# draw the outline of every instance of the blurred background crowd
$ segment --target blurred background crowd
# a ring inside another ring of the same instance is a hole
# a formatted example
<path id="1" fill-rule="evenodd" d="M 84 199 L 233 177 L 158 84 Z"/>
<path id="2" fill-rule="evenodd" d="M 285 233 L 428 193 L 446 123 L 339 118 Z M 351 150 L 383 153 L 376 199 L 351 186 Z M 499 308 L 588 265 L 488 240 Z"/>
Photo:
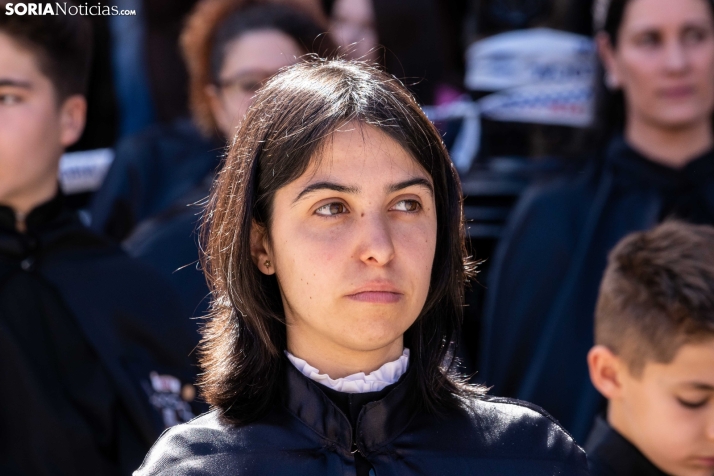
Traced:
<path id="1" fill-rule="evenodd" d="M 626 1 L 552 0 L 114 0 L 123 9 L 136 10 L 136 16 L 94 17 L 94 52 L 88 94 L 88 122 L 82 138 L 61 158 L 60 182 L 68 202 L 91 228 L 119 243 L 131 255 L 163 274 L 178 291 L 185 316 L 200 317 L 209 305 L 208 289 L 199 265 L 197 225 L 217 167 L 256 90 L 273 74 L 307 54 L 336 55 L 378 63 L 408 86 L 441 132 L 462 180 L 469 238 L 475 258 L 483 260 L 479 277 L 467 290 L 467 311 L 459 353 L 464 371 L 499 395 L 516 397 L 542 405 L 582 442 L 604 402 L 589 382 L 585 356 L 592 343 L 593 310 L 608 251 L 627 233 L 648 228 L 670 217 L 714 225 L 714 163 L 711 114 L 714 110 L 714 29 L 709 3 L 701 0 L 671 1 L 669 9 L 651 8 L 637 1 L 625 18 Z"/>

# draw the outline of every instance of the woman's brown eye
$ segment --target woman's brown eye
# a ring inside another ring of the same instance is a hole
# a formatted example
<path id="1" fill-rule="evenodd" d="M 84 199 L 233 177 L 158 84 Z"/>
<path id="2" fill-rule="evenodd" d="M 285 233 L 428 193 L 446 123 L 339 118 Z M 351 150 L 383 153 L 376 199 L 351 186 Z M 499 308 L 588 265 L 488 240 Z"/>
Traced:
<path id="1" fill-rule="evenodd" d="M 643 46 L 653 47 L 658 45 L 660 41 L 659 36 L 655 33 L 646 33 L 641 35 L 637 38 L 636 43 Z"/>
<path id="2" fill-rule="evenodd" d="M 240 84 L 241 89 L 246 92 L 249 93 L 254 93 L 260 88 L 262 84 L 261 82 L 253 81 L 248 81 L 250 82 L 245 82 Z"/>
<path id="3" fill-rule="evenodd" d="M 324 216 L 333 216 L 345 213 L 346 212 L 346 208 L 344 204 L 337 202 L 331 203 L 318 208 L 315 212 L 316 214 Z"/>
<path id="4" fill-rule="evenodd" d="M 706 38 L 706 32 L 700 29 L 690 28 L 684 32 L 683 38 L 685 43 L 691 44 L 695 44 L 700 42 Z"/>
<path id="5" fill-rule="evenodd" d="M 394 209 L 399 211 L 412 212 L 418 211 L 420 206 L 419 202 L 415 200 L 402 200 L 395 205 Z"/>

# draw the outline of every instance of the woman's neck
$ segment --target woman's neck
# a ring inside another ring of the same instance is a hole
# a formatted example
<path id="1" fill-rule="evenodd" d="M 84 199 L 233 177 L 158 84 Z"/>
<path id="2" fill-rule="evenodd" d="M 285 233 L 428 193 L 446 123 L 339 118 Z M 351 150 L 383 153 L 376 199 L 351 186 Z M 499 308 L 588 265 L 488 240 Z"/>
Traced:
<path id="1" fill-rule="evenodd" d="M 714 146 L 714 138 L 711 121 L 702 121 L 689 127 L 675 128 L 663 128 L 643 120 L 629 120 L 625 132 L 627 142 L 634 148 L 652 161 L 674 168 L 681 168 L 691 161 Z"/>
<path id="2" fill-rule="evenodd" d="M 404 349 L 402 337 L 381 348 L 367 351 L 350 349 L 332 342 L 321 342 L 315 340 L 307 341 L 295 336 L 288 332 L 288 351 L 295 356 L 304 360 L 324 374 L 333 379 L 341 378 L 361 372 L 368 374 L 378 369 L 388 362 L 396 361 L 402 354 Z"/>

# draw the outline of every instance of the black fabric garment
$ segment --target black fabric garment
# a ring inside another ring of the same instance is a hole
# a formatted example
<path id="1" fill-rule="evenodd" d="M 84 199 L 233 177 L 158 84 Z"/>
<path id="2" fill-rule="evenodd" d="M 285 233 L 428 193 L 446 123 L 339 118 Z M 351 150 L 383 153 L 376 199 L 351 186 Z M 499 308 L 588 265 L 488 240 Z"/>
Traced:
<path id="1" fill-rule="evenodd" d="M 117 146 L 114 160 L 100 190 L 94 196 L 90 211 L 92 229 L 119 242 L 127 238 L 138 223 L 171 207 L 181 197 L 199 185 L 217 167 L 224 145 L 202 137 L 190 120 L 182 119 L 167 125 L 154 126 L 136 135 L 123 139 Z"/>
<path id="2" fill-rule="evenodd" d="M 511 216 L 508 227 L 495 255 L 488 286 L 482 334 L 480 380 L 493 388 L 495 394 L 527 400 L 541 406 L 555 417 L 580 441 L 586 437 L 596 414 L 603 408 L 604 401 L 591 385 L 585 357 L 593 342 L 593 316 L 599 285 L 609 252 L 620 239 L 631 232 L 648 229 L 669 217 L 677 217 L 699 223 L 714 223 L 714 153 L 709 152 L 697 158 L 678 171 L 648 160 L 628 146 L 621 136 L 610 142 L 604 157 L 594 161 L 580 174 L 553 184 L 533 188 L 525 193 Z"/>
<path id="3" fill-rule="evenodd" d="M 349 420 L 352 430 L 352 436 L 353 446 L 352 450 L 355 460 L 356 476 L 370 476 L 374 475 L 374 470 L 369 462 L 358 450 L 355 443 L 357 440 L 356 430 L 358 426 L 358 420 L 362 410 L 368 403 L 374 402 L 382 399 L 398 384 L 395 383 L 386 387 L 380 391 L 359 393 L 350 393 L 340 392 L 325 386 L 320 385 L 320 388 L 328 397 L 342 412 Z M 400 378 L 400 382 L 406 375 L 406 374 Z"/>
<path id="4" fill-rule="evenodd" d="M 131 234 L 121 245 L 128 254 L 153 268 L 170 282 L 181 297 L 187 314 L 196 317 L 203 316 L 207 311 L 210 303 L 209 292 L 205 276 L 199 265 L 199 226 L 203 211 L 203 205 L 208 197 L 213 180 L 213 174 L 208 174 L 201 184 L 179 198 L 174 204 L 163 211 L 139 223 Z M 200 320 L 193 320 L 198 325 Z"/>
<path id="5" fill-rule="evenodd" d="M 166 432 L 153 447 L 135 476 L 160 475 L 244 476 L 269 474 L 277 476 L 326 475 L 356 476 L 357 472 L 353 445 L 372 467 L 376 476 L 497 474 L 502 475 L 588 475 L 586 455 L 550 416 L 530 404 L 504 399 L 485 397 L 463 401 L 460 409 L 446 410 L 439 416 L 417 411 L 414 398 L 416 372 L 410 371 L 383 399 L 366 404 L 359 415 L 354 442 L 350 421 L 317 384 L 300 373 L 286 360 L 284 367 L 285 388 L 282 404 L 277 404 L 263 417 L 254 423 L 238 426 L 227 423 L 216 410 Z"/>
<path id="6" fill-rule="evenodd" d="M 650 462 L 637 448 L 610 426 L 604 418 L 598 416 L 585 446 L 588 457 L 591 476 L 666 476 L 666 474 Z"/>
<path id="7" fill-rule="evenodd" d="M 0 205 L 0 380 L 3 384 L 3 402 L 0 406 L 0 475 L 110 475 L 129 474 L 140 462 L 145 452 L 167 425 L 191 418 L 191 409 L 179 396 L 180 390 L 164 388 L 163 384 L 186 385 L 194 379 L 188 359 L 192 331 L 175 306 L 176 297 L 168 286 L 150 270 L 128 258 L 113 244 L 87 230 L 65 206 L 62 194 L 31 211 L 26 218 L 26 232 L 16 232 L 14 211 Z"/>

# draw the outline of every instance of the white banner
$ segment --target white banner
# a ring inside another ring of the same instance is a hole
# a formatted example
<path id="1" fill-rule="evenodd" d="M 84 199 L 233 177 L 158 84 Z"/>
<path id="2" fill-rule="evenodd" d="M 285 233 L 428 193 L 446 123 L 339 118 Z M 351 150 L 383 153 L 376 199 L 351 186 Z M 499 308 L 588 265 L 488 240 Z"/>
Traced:
<path id="1" fill-rule="evenodd" d="M 492 36 L 471 45 L 466 52 L 467 68 L 465 83 L 468 89 L 480 91 L 496 91 L 520 86 L 579 82 L 583 84 L 593 85 L 596 66 L 595 46 L 591 38 L 567 32 L 542 28 L 512 31 Z"/>
<path id="2" fill-rule="evenodd" d="M 59 167 L 59 181 L 63 192 L 68 195 L 86 192 L 92 192 L 97 190 L 101 185 L 114 158 L 114 150 L 107 148 L 105 149 L 97 149 L 85 151 L 66 153 L 61 157 Z"/>
<path id="3" fill-rule="evenodd" d="M 543 85 L 522 86 L 491 94 L 478 101 L 480 111 L 482 116 L 493 120 L 579 127 L 587 127 L 592 123 L 594 114 L 594 93 L 591 86 L 578 83 Z"/>

